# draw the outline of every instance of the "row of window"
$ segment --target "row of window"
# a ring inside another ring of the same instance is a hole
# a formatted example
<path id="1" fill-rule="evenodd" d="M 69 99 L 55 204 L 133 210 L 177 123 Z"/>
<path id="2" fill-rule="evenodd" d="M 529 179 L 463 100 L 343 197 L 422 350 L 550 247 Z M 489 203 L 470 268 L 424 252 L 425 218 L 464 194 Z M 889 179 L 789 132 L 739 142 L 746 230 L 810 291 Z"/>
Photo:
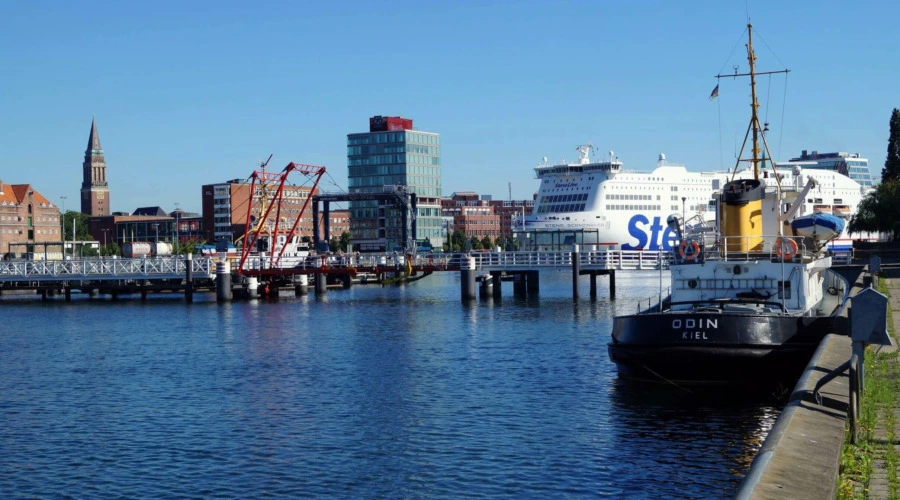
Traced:
<path id="1" fill-rule="evenodd" d="M 348 157 L 367 155 L 375 155 L 405 153 L 418 154 L 433 156 L 440 156 L 440 147 L 418 144 L 404 144 L 377 144 L 348 146 L 347 151 Z"/>
<path id="2" fill-rule="evenodd" d="M 392 132 L 352 134 L 348 136 L 348 147 L 353 146 L 373 144 L 399 143 L 406 142 L 408 146 L 410 143 L 435 146 L 440 146 L 440 137 L 436 134 L 426 134 L 409 131 L 394 131 Z"/>
<path id="3" fill-rule="evenodd" d="M 431 156 L 411 154 L 386 154 L 380 155 L 353 157 L 348 158 L 348 167 L 363 166 L 374 166 L 402 164 L 412 164 L 429 166 L 430 165 L 441 165 L 440 156 Z"/>
<path id="4" fill-rule="evenodd" d="M 544 196 L 541 197 L 541 204 L 547 203 L 570 202 L 582 201 L 586 201 L 590 193 L 581 193 L 579 194 L 560 195 Z"/>
<path id="5" fill-rule="evenodd" d="M 54 234 L 58 235 L 60 233 L 59 229 L 35 229 L 36 234 L 48 234 L 46 235 Z M 0 233 L 7 234 L 24 234 L 22 229 L 0 229 Z"/>
<path id="6" fill-rule="evenodd" d="M 637 205 L 615 204 L 606 205 L 606 210 L 617 210 L 638 211 L 636 210 L 646 211 L 651 210 L 658 211 L 662 210 L 660 205 Z M 677 206 L 673 206 L 673 210 L 677 210 Z"/>
<path id="7" fill-rule="evenodd" d="M 653 199 L 652 195 L 628 195 L 612 194 L 608 194 L 604 197 L 608 200 L 629 200 L 627 201 L 636 200 L 644 200 L 648 201 Z M 660 196 L 658 194 L 655 199 L 659 200 Z"/>
<path id="8" fill-rule="evenodd" d="M 350 166 L 348 169 L 348 178 L 367 176 L 380 175 L 408 174 L 425 175 L 436 177 L 440 177 L 440 167 L 409 165 L 398 164 L 394 165 L 364 166 Z"/>
<path id="9" fill-rule="evenodd" d="M 556 213 L 567 212 L 584 211 L 586 206 L 585 202 L 580 204 L 569 204 L 547 205 L 543 205 L 539 208 L 538 213 Z"/>

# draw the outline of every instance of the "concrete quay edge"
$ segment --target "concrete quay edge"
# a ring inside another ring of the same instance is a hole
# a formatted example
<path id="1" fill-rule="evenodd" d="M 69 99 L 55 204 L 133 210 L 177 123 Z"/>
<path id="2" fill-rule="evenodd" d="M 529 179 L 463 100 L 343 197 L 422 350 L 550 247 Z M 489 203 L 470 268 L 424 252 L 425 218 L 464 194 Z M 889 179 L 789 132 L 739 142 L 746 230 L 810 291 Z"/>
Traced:
<path id="1" fill-rule="evenodd" d="M 812 395 L 816 383 L 829 372 L 850 359 L 852 352 L 851 340 L 847 336 L 831 334 L 823 339 L 794 388 L 788 403 L 775 423 L 757 454 L 735 497 L 739 499 L 826 499 L 835 498 L 840 457 L 844 440 L 844 433 L 849 405 L 849 377 L 846 372 L 825 385 L 820 391 L 821 403 Z"/>

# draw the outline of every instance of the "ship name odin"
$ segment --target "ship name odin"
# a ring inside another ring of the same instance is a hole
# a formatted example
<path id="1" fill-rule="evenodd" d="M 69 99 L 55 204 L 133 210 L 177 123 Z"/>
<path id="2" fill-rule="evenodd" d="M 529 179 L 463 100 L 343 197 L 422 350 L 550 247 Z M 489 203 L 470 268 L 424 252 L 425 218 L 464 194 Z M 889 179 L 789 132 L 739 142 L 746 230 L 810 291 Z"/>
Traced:
<path id="1" fill-rule="evenodd" d="M 718 319 L 710 318 L 701 318 L 699 319 L 690 318 L 686 319 L 672 319 L 672 330 L 681 330 L 681 340 L 708 340 L 707 329 L 718 329 Z"/>

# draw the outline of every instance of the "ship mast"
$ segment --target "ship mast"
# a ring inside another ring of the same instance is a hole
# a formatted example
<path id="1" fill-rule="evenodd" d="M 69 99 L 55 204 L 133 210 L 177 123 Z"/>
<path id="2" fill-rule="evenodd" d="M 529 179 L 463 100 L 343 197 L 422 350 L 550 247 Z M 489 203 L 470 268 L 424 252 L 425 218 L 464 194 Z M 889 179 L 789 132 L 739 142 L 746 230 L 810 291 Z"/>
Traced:
<path id="1" fill-rule="evenodd" d="M 756 91 L 756 76 L 769 74 L 788 73 L 788 69 L 764 72 L 756 72 L 755 63 L 756 58 L 752 43 L 752 23 L 747 23 L 748 34 L 747 55 L 750 69 L 749 73 L 738 74 L 736 69 L 734 74 L 726 75 L 716 75 L 717 79 L 728 77 L 749 76 L 751 88 L 751 119 L 732 175 L 733 179 L 741 162 L 752 162 L 754 179 L 759 179 L 759 165 L 763 160 L 761 159 L 759 142 L 761 140 L 766 151 L 765 157 L 770 159 L 774 172 L 774 160 L 766 141 L 763 129 L 758 120 L 758 103 Z M 751 158 L 741 158 L 751 133 L 752 131 L 752 145 Z M 780 181 L 777 175 L 774 175 L 775 179 L 780 191 Z"/>

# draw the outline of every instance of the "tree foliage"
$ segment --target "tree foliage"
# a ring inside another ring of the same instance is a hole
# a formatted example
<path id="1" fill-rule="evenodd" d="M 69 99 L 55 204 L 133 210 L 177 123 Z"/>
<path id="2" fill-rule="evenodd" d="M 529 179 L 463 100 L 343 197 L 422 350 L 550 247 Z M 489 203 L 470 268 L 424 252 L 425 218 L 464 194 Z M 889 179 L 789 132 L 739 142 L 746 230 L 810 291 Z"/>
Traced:
<path id="1" fill-rule="evenodd" d="M 880 183 L 871 194 L 865 197 L 859 205 L 857 213 L 851 218 L 849 228 L 850 233 L 869 232 L 880 232 L 891 234 L 894 240 L 900 239 L 900 180 L 892 180 Z"/>
<path id="2" fill-rule="evenodd" d="M 73 219 L 75 222 L 75 235 L 74 239 L 80 241 L 93 241 L 95 238 L 88 233 L 88 223 L 89 215 L 70 210 L 63 214 L 63 238 L 68 241 L 73 241 Z"/>
<path id="3" fill-rule="evenodd" d="M 900 179 L 900 109 L 894 108 L 890 120 L 890 133 L 888 141 L 887 156 L 882 174 L 882 182 L 895 181 Z"/>

